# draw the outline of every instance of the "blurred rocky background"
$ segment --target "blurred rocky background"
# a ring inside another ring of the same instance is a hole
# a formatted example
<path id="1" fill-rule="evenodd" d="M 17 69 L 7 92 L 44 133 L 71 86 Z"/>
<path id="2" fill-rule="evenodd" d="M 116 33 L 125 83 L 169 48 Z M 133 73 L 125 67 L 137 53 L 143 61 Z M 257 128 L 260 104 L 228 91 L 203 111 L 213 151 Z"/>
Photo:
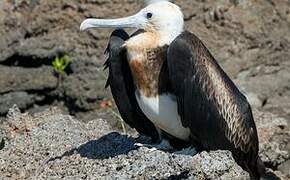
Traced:
<path id="1" fill-rule="evenodd" d="M 134 13 L 140 9 L 142 5 L 139 1 L 123 0 L 114 0 L 110 1 L 96 0 L 2 0 L 0 14 L 0 68 L 1 72 L 0 81 L 0 115 L 4 116 L 13 104 L 17 104 L 22 111 L 36 111 L 50 105 L 57 105 L 73 115 L 80 115 L 80 119 L 89 120 L 95 117 L 88 114 L 98 111 L 102 101 L 110 99 L 108 91 L 104 89 L 105 75 L 101 68 L 105 58 L 103 53 L 111 30 L 93 30 L 84 33 L 79 31 L 79 24 L 87 17 L 97 17 L 102 18 L 126 16 Z M 229 75 L 248 96 L 253 107 L 278 114 L 284 117 L 290 118 L 290 5 L 288 0 L 271 1 L 257 0 L 220 0 L 216 1 L 202 0 L 181 0 L 176 2 L 181 6 L 185 14 L 186 28 L 199 36 L 204 42 Z M 58 77 L 58 73 L 52 63 L 56 57 L 69 56 L 70 62 L 61 78 Z"/>
<path id="2" fill-rule="evenodd" d="M 120 129 L 128 131 L 128 127 L 122 127 L 113 101 L 108 90 L 104 89 L 106 74 L 102 69 L 105 57 L 103 53 L 111 30 L 91 30 L 87 32 L 79 32 L 79 24 L 87 17 L 111 18 L 129 15 L 138 11 L 142 6 L 141 0 L 7 0 L 0 0 L 0 119 L 1 124 L 7 124 L 7 112 L 15 103 L 22 112 L 38 113 L 52 106 L 60 108 L 63 113 L 72 115 L 82 122 L 93 122 L 97 119 L 104 119 L 113 130 Z M 290 159 L 289 155 L 290 149 L 288 125 L 290 121 L 290 0 L 176 0 L 177 4 L 181 6 L 185 15 L 186 29 L 192 31 L 202 40 L 225 70 L 247 96 L 255 112 L 255 118 L 268 121 L 260 124 L 261 154 L 266 164 L 274 170 L 280 171 L 290 178 Z M 0 129 L 0 150 L 9 140 Z M 2 168 L 6 164 L 0 164 L 0 173 L 9 172 L 9 170 Z M 169 173 L 168 177 L 178 177 L 179 175 Z M 10 148 L 15 149 L 18 145 L 12 143 Z M 7 134 L 7 125 L 1 125 L 5 130 Z M 193 173 L 189 169 L 181 172 Z M 122 167 L 115 167 L 122 172 Z M 62 120 L 62 116 L 54 119 Z M 30 132 L 34 127 L 29 127 Z M 11 153 L 8 149 L 5 153 Z M 162 178 L 168 176 L 156 176 Z M 25 138 L 22 133 L 21 138 Z"/>

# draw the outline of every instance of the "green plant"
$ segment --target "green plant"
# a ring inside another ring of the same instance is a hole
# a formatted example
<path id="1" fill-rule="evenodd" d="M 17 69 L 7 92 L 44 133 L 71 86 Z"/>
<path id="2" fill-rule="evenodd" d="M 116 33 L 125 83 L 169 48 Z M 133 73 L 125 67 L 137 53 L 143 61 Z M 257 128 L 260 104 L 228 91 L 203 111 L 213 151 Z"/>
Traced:
<path id="1" fill-rule="evenodd" d="M 54 60 L 53 59 L 52 64 L 55 70 L 60 73 L 62 74 L 66 71 L 65 70 L 70 63 L 70 59 L 68 55 L 63 55 L 62 57 L 56 56 Z"/>

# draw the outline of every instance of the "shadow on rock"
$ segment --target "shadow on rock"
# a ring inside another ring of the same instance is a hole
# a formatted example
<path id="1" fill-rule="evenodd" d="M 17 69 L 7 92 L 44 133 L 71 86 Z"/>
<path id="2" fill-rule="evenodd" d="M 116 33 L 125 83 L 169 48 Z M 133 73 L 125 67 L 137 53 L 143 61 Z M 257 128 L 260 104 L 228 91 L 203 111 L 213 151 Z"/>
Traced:
<path id="1" fill-rule="evenodd" d="M 106 135 L 97 140 L 92 140 L 78 147 L 66 152 L 62 155 L 57 157 L 52 158 L 48 161 L 52 161 L 73 155 L 74 154 L 80 154 L 81 157 L 84 157 L 90 159 L 99 159 L 101 160 L 114 157 L 119 155 L 126 154 L 132 150 L 137 149 L 134 145 L 135 141 L 135 139 L 126 135 L 122 135 L 116 132 L 112 132 L 112 133 Z"/>
<path id="2" fill-rule="evenodd" d="M 264 177 L 260 179 L 267 180 L 281 180 L 281 178 L 280 178 L 275 174 L 272 172 L 266 172 L 265 177 Z"/>
<path id="3" fill-rule="evenodd" d="M 189 177 L 189 173 L 191 172 L 187 171 L 185 171 L 183 172 L 178 175 L 172 175 L 167 178 L 167 180 L 177 180 L 188 179 Z"/>

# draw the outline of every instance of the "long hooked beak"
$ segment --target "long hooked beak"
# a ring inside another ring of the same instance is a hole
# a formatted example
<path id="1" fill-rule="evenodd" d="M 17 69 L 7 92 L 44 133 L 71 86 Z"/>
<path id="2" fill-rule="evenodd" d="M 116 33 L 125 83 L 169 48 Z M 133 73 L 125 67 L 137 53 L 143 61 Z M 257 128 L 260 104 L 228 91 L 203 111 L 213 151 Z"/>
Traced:
<path id="1" fill-rule="evenodd" d="M 142 28 L 142 25 L 144 21 L 144 19 L 141 13 L 138 13 L 135 15 L 123 18 L 115 19 L 100 19 L 90 18 L 85 20 L 81 23 L 80 30 L 83 31 L 92 28 Z"/>

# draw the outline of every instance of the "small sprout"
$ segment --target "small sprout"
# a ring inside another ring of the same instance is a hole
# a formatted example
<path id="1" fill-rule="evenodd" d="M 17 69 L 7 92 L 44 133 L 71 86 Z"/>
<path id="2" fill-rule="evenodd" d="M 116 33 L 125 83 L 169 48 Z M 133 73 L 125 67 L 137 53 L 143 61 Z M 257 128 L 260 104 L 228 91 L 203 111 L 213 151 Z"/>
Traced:
<path id="1" fill-rule="evenodd" d="M 61 57 L 57 56 L 53 61 L 52 64 L 55 70 L 58 72 L 63 74 L 65 71 L 65 70 L 70 63 L 70 59 L 68 55 L 65 55 Z"/>

